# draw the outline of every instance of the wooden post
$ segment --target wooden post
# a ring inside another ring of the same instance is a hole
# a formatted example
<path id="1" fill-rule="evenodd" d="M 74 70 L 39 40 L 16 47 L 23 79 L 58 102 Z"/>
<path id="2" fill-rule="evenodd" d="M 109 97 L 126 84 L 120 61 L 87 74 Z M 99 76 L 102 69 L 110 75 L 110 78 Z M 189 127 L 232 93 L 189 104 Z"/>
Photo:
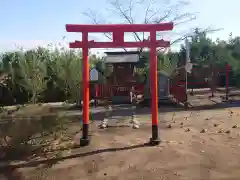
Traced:
<path id="1" fill-rule="evenodd" d="M 157 66 L 157 62 L 156 43 L 156 31 L 151 31 L 150 34 L 150 74 L 151 92 L 151 102 L 152 120 L 152 136 L 150 139 L 150 144 L 155 145 L 159 144 L 160 143 L 158 131 L 158 79 Z"/>
<path id="2" fill-rule="evenodd" d="M 229 98 L 229 71 L 230 67 L 228 63 L 227 62 L 226 69 L 226 100 L 230 99 Z"/>
<path id="3" fill-rule="evenodd" d="M 83 32 L 82 34 L 83 44 L 84 44 L 83 49 L 83 69 L 82 73 L 83 81 L 83 118 L 82 133 L 82 137 L 80 140 L 80 145 L 82 146 L 86 146 L 90 143 L 89 136 L 89 72 L 88 53 L 88 34 L 87 32 Z"/>

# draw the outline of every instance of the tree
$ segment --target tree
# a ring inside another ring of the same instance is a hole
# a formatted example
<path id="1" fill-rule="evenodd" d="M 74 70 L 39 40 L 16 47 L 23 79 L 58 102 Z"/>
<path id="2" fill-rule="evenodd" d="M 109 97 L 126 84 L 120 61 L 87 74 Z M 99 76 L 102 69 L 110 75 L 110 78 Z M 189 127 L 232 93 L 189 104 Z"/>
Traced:
<path id="1" fill-rule="evenodd" d="M 233 38 L 231 34 L 228 41 L 226 48 L 228 51 L 228 56 L 230 57 L 230 61 L 229 63 L 231 66 L 233 73 L 234 78 L 235 76 L 235 84 L 238 86 L 240 86 L 240 81 L 238 80 L 240 77 L 240 37 L 237 37 Z"/>
<path id="2" fill-rule="evenodd" d="M 190 4 L 188 1 L 176 1 L 178 2 L 173 4 L 171 1 L 141 0 L 128 0 L 124 1 L 116 0 L 109 0 L 107 9 L 108 15 L 107 13 L 106 17 L 101 18 L 106 20 L 102 20 L 98 17 L 102 17 L 100 13 L 89 10 L 83 14 L 91 19 L 92 23 L 96 24 L 105 23 L 123 23 L 134 24 L 139 23 L 148 24 L 166 22 L 171 21 L 169 22 L 174 22 L 175 28 L 188 23 L 196 19 L 196 12 L 186 12 L 180 11 Z M 180 31 L 170 32 L 162 32 L 157 34 L 158 38 L 162 38 L 166 35 L 170 35 L 174 38 L 172 44 L 178 42 L 184 39 L 190 33 L 191 35 L 191 29 L 189 33 L 189 27 L 180 33 Z M 137 41 L 143 41 L 144 39 L 148 39 L 149 33 L 140 33 L 134 32 L 127 38 Z M 103 34 L 109 39 L 112 40 L 111 32 Z M 114 17 L 112 19 L 109 17 Z M 162 48 L 157 49 L 161 50 Z M 126 49 L 123 50 L 127 51 Z M 142 49 L 139 50 L 142 51 Z"/>
<path id="3" fill-rule="evenodd" d="M 47 73 L 47 68 L 45 59 L 41 59 L 43 58 L 41 57 L 45 55 L 37 49 L 36 51 L 29 51 L 25 54 L 24 54 L 20 52 L 19 55 L 20 59 L 19 60 L 19 67 L 21 80 L 19 81 L 20 85 L 30 92 L 30 96 L 31 96 L 30 102 L 35 104 L 42 93 L 43 93 L 47 86 L 47 80 L 48 82 Z"/>
<path id="4" fill-rule="evenodd" d="M 172 73 L 175 71 L 178 66 L 178 62 L 179 60 L 177 54 L 178 53 L 172 53 L 170 52 L 166 54 L 159 54 L 158 57 L 158 68 L 159 72 L 160 72 L 166 76 L 169 77 L 171 77 Z"/>
<path id="5" fill-rule="evenodd" d="M 61 89 L 65 94 L 65 96 L 70 96 L 70 99 L 78 104 L 80 104 L 81 99 L 81 95 L 82 69 L 82 59 L 81 52 L 79 52 L 71 50 L 70 51 L 66 50 L 60 51 L 56 49 L 53 54 L 52 58 L 53 58 L 52 70 L 53 74 L 56 78 L 55 79 L 57 88 Z"/>

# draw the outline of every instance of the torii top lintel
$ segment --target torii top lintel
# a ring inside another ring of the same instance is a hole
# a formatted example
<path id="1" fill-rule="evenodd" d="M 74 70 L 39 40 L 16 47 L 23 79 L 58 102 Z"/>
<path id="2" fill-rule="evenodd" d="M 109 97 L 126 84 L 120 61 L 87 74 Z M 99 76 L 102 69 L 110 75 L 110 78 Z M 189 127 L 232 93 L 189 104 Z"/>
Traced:
<path id="1" fill-rule="evenodd" d="M 170 23 L 151 24 L 99 24 L 95 25 L 77 24 L 67 24 L 66 27 L 67 32 L 87 32 L 91 33 L 96 32 L 94 33 L 107 32 L 113 32 L 117 30 L 117 31 L 128 32 L 142 32 L 159 31 L 163 31 L 172 30 L 173 28 L 173 24 L 172 22 Z"/>
<path id="2" fill-rule="evenodd" d="M 119 48 L 124 47 L 128 48 L 139 47 L 149 47 L 153 45 L 153 46 L 158 47 L 169 47 L 171 42 L 162 40 L 156 40 L 156 37 L 152 38 L 149 39 L 151 40 L 144 40 L 141 42 L 124 42 L 124 32 L 150 32 L 150 34 L 155 34 L 154 36 L 156 36 L 156 31 L 163 31 L 172 30 L 173 28 L 173 23 L 162 23 L 160 24 L 107 24 L 101 25 L 103 24 L 93 25 L 71 24 L 67 24 L 66 27 L 67 32 L 82 32 L 83 34 L 83 41 L 77 41 L 70 43 L 70 48 L 82 48 L 87 46 L 89 48 Z M 103 32 L 112 32 L 113 34 L 113 41 L 111 42 L 102 42 L 88 41 L 88 33 L 100 33 Z"/>

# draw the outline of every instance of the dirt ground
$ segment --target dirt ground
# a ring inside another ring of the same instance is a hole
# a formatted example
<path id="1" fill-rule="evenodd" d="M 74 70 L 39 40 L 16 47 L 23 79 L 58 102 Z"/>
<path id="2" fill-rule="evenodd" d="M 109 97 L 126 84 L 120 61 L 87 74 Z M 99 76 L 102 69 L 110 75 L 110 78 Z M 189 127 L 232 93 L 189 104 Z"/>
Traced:
<path id="1" fill-rule="evenodd" d="M 167 112 L 166 108 L 160 108 L 160 135 L 162 142 L 159 146 L 152 147 L 145 144 L 149 139 L 151 135 L 151 116 L 147 114 L 136 115 L 141 124 L 140 129 L 132 129 L 129 123 L 129 118 L 125 117 L 115 122 L 114 117 L 111 121 L 111 126 L 107 129 L 98 129 L 99 121 L 94 121 L 91 125 L 91 145 L 87 147 L 77 147 L 62 151 L 60 156 L 56 156 L 51 160 L 48 159 L 51 153 L 44 158 L 34 157 L 25 161 L 12 161 L 10 168 L 1 169 L 0 180 L 21 179 L 36 180 L 34 179 L 45 180 L 103 180 L 138 180 L 142 179 L 151 180 L 240 180 L 240 174 L 240 107 L 222 108 L 213 109 L 181 111 L 179 110 Z M 68 126 L 68 135 L 72 137 L 71 141 L 78 143 L 80 135 L 79 128 L 79 123 L 75 122 Z M 195 102 L 203 103 L 204 99 L 200 99 Z"/>

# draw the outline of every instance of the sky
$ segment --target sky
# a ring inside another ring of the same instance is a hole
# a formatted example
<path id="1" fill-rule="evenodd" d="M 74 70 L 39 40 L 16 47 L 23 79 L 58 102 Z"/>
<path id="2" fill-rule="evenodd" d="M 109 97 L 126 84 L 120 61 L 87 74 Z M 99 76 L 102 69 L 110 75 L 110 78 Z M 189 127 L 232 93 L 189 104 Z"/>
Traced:
<path id="1" fill-rule="evenodd" d="M 28 0 L 0 0 L 0 20 L 1 24 L 0 33 L 0 52 L 10 51 L 21 47 L 25 49 L 33 48 L 39 45 L 45 46 L 50 43 L 60 43 L 67 46 L 68 42 L 80 39 L 81 35 L 67 33 L 65 29 L 65 24 L 75 23 L 82 24 L 91 23 L 90 19 L 83 15 L 84 12 L 89 12 L 89 9 L 99 14 L 98 19 L 104 19 L 106 23 L 111 22 L 116 23 L 121 21 L 120 17 L 110 11 L 110 10 L 106 0 L 60 0 L 36 0 L 32 1 Z M 204 28 L 208 27 L 217 28 L 223 28 L 222 30 L 210 35 L 213 38 L 227 39 L 230 32 L 232 32 L 233 36 L 240 36 L 240 30 L 239 19 L 240 13 L 239 9 L 240 5 L 240 0 L 230 0 L 226 1 L 222 0 L 190 0 L 190 5 L 178 11 L 184 12 L 197 12 L 197 19 L 190 24 L 182 25 L 186 29 L 194 27 L 199 27 Z M 159 2 L 155 6 L 164 7 L 169 0 L 156 0 Z M 92 39 L 97 38 L 98 40 L 103 36 L 94 36 L 93 34 Z M 121 2 L 126 2 L 129 0 L 121 0 Z M 165 4 L 161 3 L 165 1 Z"/>

